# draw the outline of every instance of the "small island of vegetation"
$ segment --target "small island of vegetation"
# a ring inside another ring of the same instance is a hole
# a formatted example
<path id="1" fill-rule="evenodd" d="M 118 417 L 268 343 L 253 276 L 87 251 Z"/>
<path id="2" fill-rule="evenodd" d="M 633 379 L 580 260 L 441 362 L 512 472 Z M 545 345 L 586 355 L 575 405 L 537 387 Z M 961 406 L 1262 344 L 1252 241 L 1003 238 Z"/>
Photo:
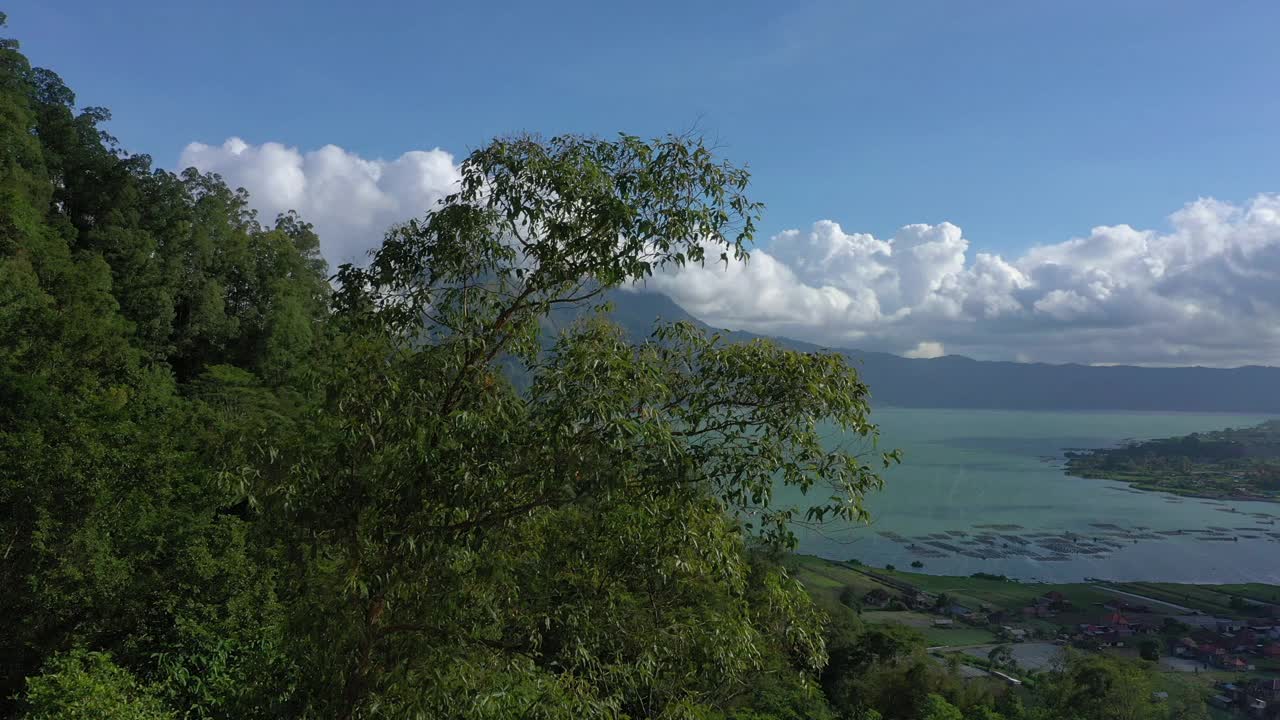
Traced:
<path id="1" fill-rule="evenodd" d="M 1128 482 L 1138 489 L 1166 492 L 1181 495 L 1219 499 L 1280 501 L 1280 420 L 1271 420 L 1254 427 L 1191 434 L 1186 436 L 1127 443 L 1119 447 L 1067 452 L 1066 473 L 1080 477 L 1108 479 Z"/>

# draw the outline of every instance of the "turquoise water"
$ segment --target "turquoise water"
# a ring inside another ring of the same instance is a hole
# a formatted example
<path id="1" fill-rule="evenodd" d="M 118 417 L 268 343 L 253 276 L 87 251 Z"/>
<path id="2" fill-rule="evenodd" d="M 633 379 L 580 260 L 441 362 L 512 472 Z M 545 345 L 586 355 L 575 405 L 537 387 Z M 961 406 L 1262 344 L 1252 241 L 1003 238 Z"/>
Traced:
<path id="1" fill-rule="evenodd" d="M 1173 436 L 1198 431 L 1254 425 L 1268 418 L 1250 415 L 1109 412 L 1101 413 L 887 409 L 873 414 L 882 431 L 881 448 L 901 448 L 904 463 L 885 472 L 885 488 L 866 497 L 873 523 L 798 530 L 801 551 L 835 559 L 856 558 L 874 566 L 892 563 L 905 571 L 914 559 L 925 563 L 922 572 L 941 574 L 999 573 L 1023 579 L 1066 581 L 1094 578 L 1180 582 L 1280 582 L 1280 504 L 1214 501 L 1132 490 L 1124 483 L 1068 477 L 1061 469 L 1065 449 L 1107 446 L 1124 440 Z M 835 434 L 831 442 L 855 449 L 869 449 Z"/>

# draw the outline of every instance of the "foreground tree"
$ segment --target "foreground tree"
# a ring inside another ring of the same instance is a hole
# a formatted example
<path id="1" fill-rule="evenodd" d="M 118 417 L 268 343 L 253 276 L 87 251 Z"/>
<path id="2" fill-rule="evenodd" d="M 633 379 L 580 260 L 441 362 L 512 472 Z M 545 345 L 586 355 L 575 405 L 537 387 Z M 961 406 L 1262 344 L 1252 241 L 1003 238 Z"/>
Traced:
<path id="1" fill-rule="evenodd" d="M 310 687 L 307 711 L 344 717 L 418 712 L 436 716 L 619 714 L 677 717 L 732 704 L 775 646 L 794 670 L 814 674 L 825 661 L 819 617 L 800 587 L 777 568 L 754 572 L 743 551 L 747 534 L 784 546 L 791 541 L 790 522 L 863 517 L 862 498 L 892 455 L 856 456 L 822 442 L 826 427 L 874 440 L 865 387 L 839 355 L 786 352 L 769 342 L 729 345 L 686 325 L 663 326 L 638 345 L 590 310 L 601 291 L 643 279 L 665 266 L 745 257 L 759 207 L 744 196 L 747 172 L 717 161 L 697 139 L 670 137 L 651 142 L 624 135 L 616 140 L 520 137 L 496 141 L 463 162 L 461 189 L 424 218 L 393 229 L 366 269 L 344 266 L 337 275 L 335 339 L 316 372 L 318 405 L 291 431 L 253 439 L 263 452 L 235 478 L 290 551 L 289 596 L 298 598 L 289 632 Z M 553 308 L 581 305 L 584 318 L 558 337 L 543 337 L 544 321 Z M 817 495 L 810 508 L 772 502 L 778 483 Z M 527 379 L 527 391 L 517 392 L 508 379 L 513 372 Z"/>
<path id="2" fill-rule="evenodd" d="M 94 693 L 98 683 L 133 676 L 185 711 L 198 701 L 212 708 L 280 679 L 263 656 L 278 630 L 273 553 L 216 475 L 223 430 L 243 424 L 205 409 L 182 381 L 224 362 L 220 375 L 259 376 L 281 386 L 288 383 L 326 311 L 328 286 L 308 228 L 287 215 L 272 230 L 258 226 L 243 197 L 212 176 L 151 172 L 147 158 L 125 155 L 99 127 L 106 111 L 74 108 L 74 96 L 54 72 L 31 67 L 13 40 L 0 39 L 0 583 L 8 590 L 0 595 L 0 715 L 10 717 L 23 691 L 39 717 L 62 712 L 57 693 Z M 261 705 L 257 697 L 233 710 L 192 710 L 188 717 L 252 716 L 242 710 Z M 110 652 L 110 669 L 102 655 L 74 655 L 75 648 Z M 236 688 L 229 696 L 210 700 L 215 688 Z"/>

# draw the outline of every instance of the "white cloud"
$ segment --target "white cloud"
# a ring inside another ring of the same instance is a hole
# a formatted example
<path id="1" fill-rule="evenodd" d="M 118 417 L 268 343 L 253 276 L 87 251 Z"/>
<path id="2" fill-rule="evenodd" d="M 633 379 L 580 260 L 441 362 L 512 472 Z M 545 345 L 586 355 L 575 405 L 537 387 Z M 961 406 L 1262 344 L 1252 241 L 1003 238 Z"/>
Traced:
<path id="1" fill-rule="evenodd" d="M 906 225 L 888 240 L 846 231 L 830 220 L 817 221 L 808 231 L 788 230 L 773 237 L 764 250 L 755 250 L 748 266 L 715 276 L 709 269 L 686 269 L 654 278 L 649 285 L 666 293 L 692 313 L 714 325 L 779 334 L 828 345 L 892 351 L 915 357 L 931 355 L 934 348 L 981 358 L 1057 362 L 1215 365 L 1280 364 L 1280 194 L 1261 194 L 1241 206 L 1202 198 L 1171 214 L 1167 231 L 1141 230 L 1125 225 L 1095 227 L 1088 235 L 1029 249 L 1014 259 L 983 252 L 969 255 L 970 243 L 954 224 Z"/>
<path id="2" fill-rule="evenodd" d="M 1280 363 L 1280 194 L 1262 194 L 1241 205 L 1200 198 L 1173 213 L 1163 231 L 1122 225 L 1094 227 L 1087 235 L 1029 249 L 1014 258 L 974 251 L 960 228 L 950 223 L 906 225 L 888 239 L 846 230 L 830 219 L 777 234 L 747 262 L 690 267 L 659 274 L 647 282 L 711 325 L 793 337 L 831 346 L 883 350 L 923 357 L 949 352 L 982 358 L 1045 362 L 1238 365 Z M 424 213 L 453 188 L 459 177 L 453 156 L 441 149 L 408 152 L 391 161 L 365 159 L 333 145 L 305 152 L 273 142 L 254 146 L 234 137 L 216 147 L 193 142 L 182 153 L 181 164 L 222 174 L 230 184 L 248 188 L 252 204 L 266 216 L 294 208 L 317 227 L 329 263 L 361 262 L 390 225 Z"/>
<path id="3" fill-rule="evenodd" d="M 903 353 L 906 358 L 936 358 L 944 356 L 946 353 L 942 343 L 930 341 L 921 341 L 916 347 Z"/>
<path id="4" fill-rule="evenodd" d="M 234 136 L 218 147 L 192 142 L 181 153 L 180 165 L 221 174 L 232 187 L 243 186 L 251 192 L 251 204 L 269 220 L 277 214 L 291 209 L 316 226 L 323 252 L 332 266 L 345 262 L 363 263 L 368 250 L 378 245 L 390 225 L 423 214 L 443 196 L 453 191 L 459 175 L 452 155 L 440 149 L 407 152 L 392 161 L 367 160 L 331 144 L 307 153 L 273 142 L 253 146 Z"/>

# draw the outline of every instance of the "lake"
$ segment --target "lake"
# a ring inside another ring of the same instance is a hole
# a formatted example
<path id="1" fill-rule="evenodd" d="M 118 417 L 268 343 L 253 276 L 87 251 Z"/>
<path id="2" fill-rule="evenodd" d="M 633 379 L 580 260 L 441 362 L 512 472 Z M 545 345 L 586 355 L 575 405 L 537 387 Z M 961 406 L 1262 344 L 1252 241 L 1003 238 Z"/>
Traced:
<path id="1" fill-rule="evenodd" d="M 1280 583 L 1280 503 L 1226 502 L 1133 490 L 1123 483 L 1066 476 L 1062 469 L 1065 449 L 1110 446 L 1128 439 L 1146 439 L 1258 424 L 1267 416 L 1181 413 L 979 411 L 975 410 L 879 409 L 873 414 L 882 431 L 881 448 L 901 448 L 904 462 L 885 473 L 885 488 L 867 496 L 871 525 L 827 525 L 820 531 L 799 528 L 800 551 L 834 559 L 856 559 L 876 567 L 889 563 L 908 571 L 914 559 L 925 564 L 920 572 L 967 575 L 978 571 L 1056 582 L 1093 578 L 1202 583 L 1255 582 Z M 832 443 L 862 448 L 833 433 Z M 797 496 L 788 492 L 780 500 L 793 503 Z"/>

